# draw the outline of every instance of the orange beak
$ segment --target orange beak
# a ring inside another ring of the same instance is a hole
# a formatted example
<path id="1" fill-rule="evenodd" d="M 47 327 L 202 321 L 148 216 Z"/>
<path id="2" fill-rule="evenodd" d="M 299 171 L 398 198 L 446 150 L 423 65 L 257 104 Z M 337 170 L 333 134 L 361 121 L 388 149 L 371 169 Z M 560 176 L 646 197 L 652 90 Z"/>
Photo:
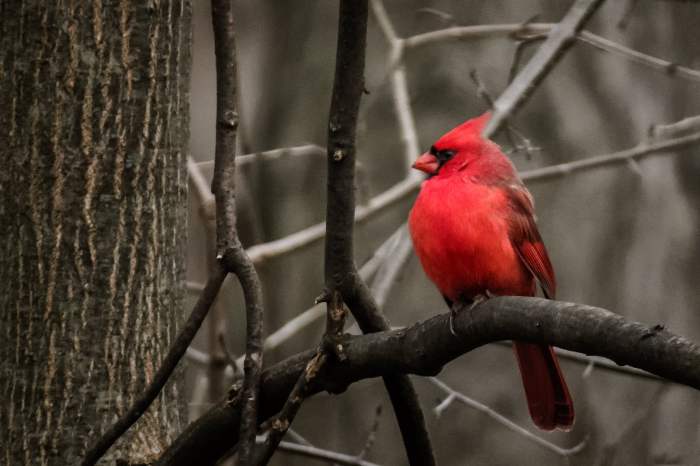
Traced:
<path id="1" fill-rule="evenodd" d="M 424 153 L 416 160 L 412 166 L 412 168 L 422 171 L 430 175 L 435 174 L 439 168 L 439 162 L 437 158 L 433 155 L 429 153 Z"/>

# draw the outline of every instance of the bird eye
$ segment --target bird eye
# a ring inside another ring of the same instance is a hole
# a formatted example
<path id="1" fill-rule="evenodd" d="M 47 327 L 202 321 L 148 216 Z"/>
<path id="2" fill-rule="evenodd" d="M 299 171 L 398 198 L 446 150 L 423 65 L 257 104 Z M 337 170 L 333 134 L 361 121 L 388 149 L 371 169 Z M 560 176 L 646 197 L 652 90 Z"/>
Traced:
<path id="1" fill-rule="evenodd" d="M 455 154 L 455 152 L 451 150 L 440 150 L 442 151 L 437 151 L 435 155 L 437 157 L 439 161 L 443 163 L 447 161 L 452 158 Z"/>

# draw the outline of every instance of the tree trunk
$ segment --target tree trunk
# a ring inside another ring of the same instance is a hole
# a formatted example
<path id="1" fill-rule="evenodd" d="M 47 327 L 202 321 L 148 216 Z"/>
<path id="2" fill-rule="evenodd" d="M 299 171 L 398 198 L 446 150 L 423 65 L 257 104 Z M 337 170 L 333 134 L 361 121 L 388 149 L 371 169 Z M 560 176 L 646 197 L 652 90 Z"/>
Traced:
<path id="1" fill-rule="evenodd" d="M 0 209 L 0 390 L 5 400 L 0 404 L 0 463 L 16 465 L 78 464 L 87 446 L 123 412 L 152 377 L 182 321 L 184 255 L 186 216 L 186 155 L 189 132 L 190 3 L 186 0 L 117 1 L 80 1 L 0 0 Z M 157 402 L 110 455 L 131 462 L 144 462 L 161 451 L 181 425 L 182 389 L 178 380 L 169 384 Z"/>

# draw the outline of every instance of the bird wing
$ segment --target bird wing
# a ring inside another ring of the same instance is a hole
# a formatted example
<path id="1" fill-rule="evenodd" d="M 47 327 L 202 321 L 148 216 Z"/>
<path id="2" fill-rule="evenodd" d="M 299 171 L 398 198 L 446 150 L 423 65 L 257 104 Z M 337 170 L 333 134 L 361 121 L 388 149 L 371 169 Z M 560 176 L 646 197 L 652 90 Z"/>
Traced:
<path id="1" fill-rule="evenodd" d="M 537 228 L 534 212 L 534 204 L 530 194 L 521 182 L 507 186 L 508 197 L 512 210 L 512 214 L 509 220 L 509 235 L 515 250 L 526 267 L 537 280 L 547 298 L 554 299 L 556 292 L 556 281 L 554 271 L 541 237 Z"/>

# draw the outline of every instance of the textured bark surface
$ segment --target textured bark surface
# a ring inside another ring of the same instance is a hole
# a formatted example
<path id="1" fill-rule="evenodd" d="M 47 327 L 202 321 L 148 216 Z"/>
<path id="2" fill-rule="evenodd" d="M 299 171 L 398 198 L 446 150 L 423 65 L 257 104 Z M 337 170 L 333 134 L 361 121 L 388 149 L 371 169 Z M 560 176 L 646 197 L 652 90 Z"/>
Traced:
<path id="1" fill-rule="evenodd" d="M 190 53 L 190 5 L 188 1 L 114 2 L 2 0 L 0 6 L 0 157 L 3 163 L 0 179 L 0 384 L 4 399 L 0 406 L 0 464 L 77 464 L 86 447 L 123 412 L 152 377 L 182 320 L 186 190 L 185 162 L 188 137 L 188 84 Z M 177 381 L 168 385 L 161 397 L 111 455 L 131 462 L 147 460 L 164 448 L 180 426 L 183 409 Z"/>

